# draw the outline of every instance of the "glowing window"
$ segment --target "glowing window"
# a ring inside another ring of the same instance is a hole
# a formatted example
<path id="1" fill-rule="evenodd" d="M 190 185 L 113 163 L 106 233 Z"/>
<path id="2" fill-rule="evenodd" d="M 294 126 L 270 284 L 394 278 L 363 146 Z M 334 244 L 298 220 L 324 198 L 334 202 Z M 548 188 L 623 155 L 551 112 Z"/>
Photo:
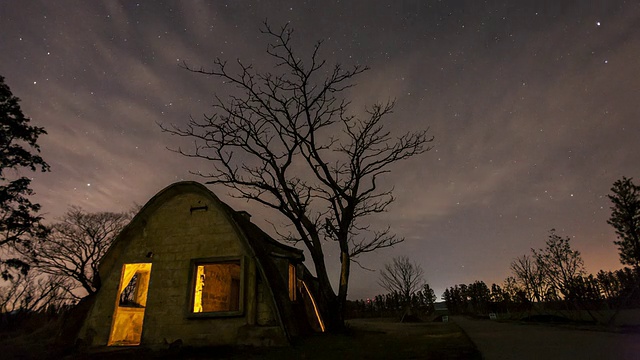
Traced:
<path id="1" fill-rule="evenodd" d="M 200 314 L 217 315 L 237 315 L 241 314 L 243 306 L 243 266 L 241 259 L 234 259 L 218 261 L 198 260 L 193 262 L 193 285 L 191 293 L 190 313 L 196 315 Z"/>
<path id="2" fill-rule="evenodd" d="M 148 293 L 150 276 L 152 263 L 134 263 L 132 264 L 124 264 L 122 270 L 116 303 L 108 345 L 111 346 L 130 346 L 139 345 L 141 340 L 144 316 Z"/>
<path id="3" fill-rule="evenodd" d="M 296 299 L 296 284 L 297 280 L 296 275 L 296 268 L 293 264 L 289 264 L 288 270 L 288 283 L 289 297 L 291 301 L 295 301 Z"/>

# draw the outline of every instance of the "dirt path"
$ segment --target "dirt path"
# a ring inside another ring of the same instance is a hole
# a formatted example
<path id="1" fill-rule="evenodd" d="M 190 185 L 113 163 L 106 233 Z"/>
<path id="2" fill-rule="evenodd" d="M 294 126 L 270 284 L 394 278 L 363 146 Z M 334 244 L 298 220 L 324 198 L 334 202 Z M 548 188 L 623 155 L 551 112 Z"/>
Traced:
<path id="1" fill-rule="evenodd" d="M 511 323 L 504 323 L 487 320 L 472 320 L 461 317 L 453 317 L 453 321 L 457 323 L 467 334 L 476 345 L 486 360 L 517 359 L 542 359 L 546 360 L 565 359 L 640 359 L 640 334 L 625 334 L 596 331 L 591 331 L 544 325 Z"/>

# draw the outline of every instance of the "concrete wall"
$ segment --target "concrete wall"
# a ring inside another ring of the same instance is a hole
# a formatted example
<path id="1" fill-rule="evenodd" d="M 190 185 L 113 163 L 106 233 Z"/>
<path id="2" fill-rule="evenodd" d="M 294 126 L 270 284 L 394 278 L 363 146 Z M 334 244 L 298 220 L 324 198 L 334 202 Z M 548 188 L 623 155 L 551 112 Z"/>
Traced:
<path id="1" fill-rule="evenodd" d="M 104 280 L 101 290 L 80 334 L 90 345 L 107 345 L 122 267 L 126 263 L 152 263 L 147 303 L 142 334 L 142 345 L 161 345 L 181 339 L 184 345 L 216 345 L 237 343 L 238 329 L 246 325 L 260 324 L 269 325 L 276 324 L 273 301 L 264 288 L 258 294 L 256 263 L 218 203 L 205 194 L 194 192 L 178 194 L 159 201 L 154 208 L 148 206 L 126 234 L 130 239 L 129 245 L 113 248 L 118 250 L 108 254 L 114 264 L 113 269 Z M 200 258 L 233 257 L 244 257 L 244 310 L 242 316 L 207 318 L 189 318 L 191 260 Z M 207 206 L 208 210 L 192 210 L 192 208 Z M 124 237 L 119 241 L 129 241 Z"/>

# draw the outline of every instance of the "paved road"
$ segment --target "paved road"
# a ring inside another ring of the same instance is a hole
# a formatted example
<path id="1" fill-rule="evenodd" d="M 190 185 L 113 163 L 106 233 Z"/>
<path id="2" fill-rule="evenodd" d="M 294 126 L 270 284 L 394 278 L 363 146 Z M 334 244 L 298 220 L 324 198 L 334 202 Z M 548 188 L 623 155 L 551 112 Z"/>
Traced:
<path id="1" fill-rule="evenodd" d="M 640 334 L 627 334 L 571 329 L 567 328 L 533 324 L 503 323 L 487 320 L 473 320 L 461 317 L 452 317 L 453 321 L 462 327 L 476 345 L 486 360 L 516 359 L 520 360 L 535 359 L 550 360 L 563 359 L 578 359 L 582 360 L 591 359 L 627 359 L 640 360 Z"/>

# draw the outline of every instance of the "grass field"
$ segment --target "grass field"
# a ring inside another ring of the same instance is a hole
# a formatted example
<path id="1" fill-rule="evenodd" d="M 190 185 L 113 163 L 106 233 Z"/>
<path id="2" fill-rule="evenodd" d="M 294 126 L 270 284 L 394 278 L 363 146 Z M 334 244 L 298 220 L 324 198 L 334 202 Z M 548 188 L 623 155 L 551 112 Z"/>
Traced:
<path id="1" fill-rule="evenodd" d="M 52 341 L 60 331 L 59 323 L 33 324 L 19 333 L 0 333 L 0 359 L 86 359 L 138 359 L 142 358 L 173 359 L 274 359 L 282 360 L 295 359 L 482 359 L 475 346 L 456 323 L 423 322 L 417 323 L 399 323 L 396 319 L 382 318 L 352 320 L 348 320 L 348 330 L 341 334 L 319 334 L 299 339 L 289 347 L 277 348 L 222 347 L 210 348 L 194 348 L 186 347 L 153 351 L 143 347 L 119 348 L 92 348 L 89 352 L 72 354 Z M 562 326 L 585 330 L 624 333 L 637 333 L 640 310 L 622 310 L 614 327 L 576 324 L 562 324 Z"/>
<path id="2" fill-rule="evenodd" d="M 402 323 L 389 319 L 369 319 L 365 320 L 349 320 L 348 329 L 344 334 L 320 334 L 300 339 L 291 346 L 279 348 L 237 348 L 233 347 L 213 348 L 184 348 L 152 351 L 144 348 L 109 348 L 95 349 L 87 353 L 67 355 L 67 359 L 138 359 L 142 358 L 213 359 L 336 359 L 481 359 L 481 356 L 473 344 L 457 325 L 452 323 Z M 0 351 L 4 358 L 36 359 L 49 358 L 60 358 L 61 353 L 43 343 L 37 344 L 37 338 L 30 337 L 30 339 L 14 339 L 10 343 L 0 342 Z"/>

